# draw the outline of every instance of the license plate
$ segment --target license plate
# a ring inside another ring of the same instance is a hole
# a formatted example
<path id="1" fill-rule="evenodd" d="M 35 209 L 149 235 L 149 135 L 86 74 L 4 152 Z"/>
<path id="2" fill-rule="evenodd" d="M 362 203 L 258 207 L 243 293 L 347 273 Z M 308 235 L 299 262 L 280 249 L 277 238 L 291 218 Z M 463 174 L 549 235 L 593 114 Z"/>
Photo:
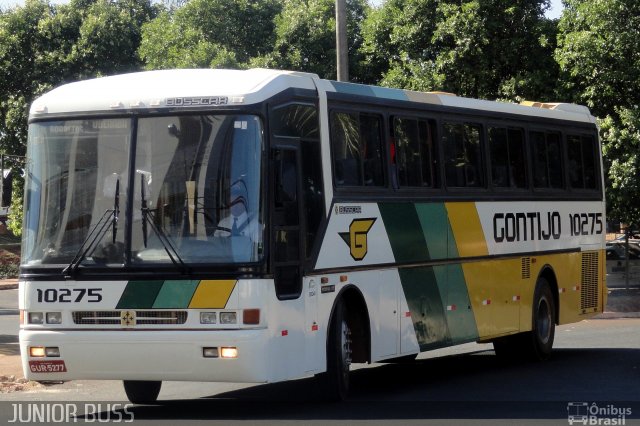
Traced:
<path id="1" fill-rule="evenodd" d="M 54 360 L 50 361 L 29 361 L 30 371 L 34 373 L 50 373 L 67 372 L 66 366 L 64 360 Z"/>

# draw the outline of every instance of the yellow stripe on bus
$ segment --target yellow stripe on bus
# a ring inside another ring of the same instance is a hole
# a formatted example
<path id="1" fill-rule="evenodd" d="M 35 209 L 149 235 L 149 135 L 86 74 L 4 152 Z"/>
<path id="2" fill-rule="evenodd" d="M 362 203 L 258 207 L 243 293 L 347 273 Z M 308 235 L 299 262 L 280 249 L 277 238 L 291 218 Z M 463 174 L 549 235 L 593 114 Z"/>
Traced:
<path id="1" fill-rule="evenodd" d="M 225 308 L 226 305 L 233 290 L 235 288 L 236 280 L 202 280 L 199 284 L 192 298 L 188 308 L 197 308 L 220 309 Z"/>
<path id="2" fill-rule="evenodd" d="M 475 204 L 472 202 L 462 202 L 458 203 L 445 203 L 456 244 L 459 257 L 466 257 L 485 256 L 489 254 L 487 245 Z"/>

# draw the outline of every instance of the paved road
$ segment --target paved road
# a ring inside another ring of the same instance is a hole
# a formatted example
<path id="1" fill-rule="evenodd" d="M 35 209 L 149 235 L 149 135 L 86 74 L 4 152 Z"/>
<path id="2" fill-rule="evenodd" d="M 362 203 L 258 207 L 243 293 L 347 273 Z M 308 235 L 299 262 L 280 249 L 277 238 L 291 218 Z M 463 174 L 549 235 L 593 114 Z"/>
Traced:
<path id="1" fill-rule="evenodd" d="M 264 424 L 300 423 L 309 424 L 351 424 L 355 423 L 406 424 L 543 424 L 566 425 L 568 410 L 584 410 L 594 404 L 609 414 L 599 415 L 602 424 L 622 424 L 616 410 L 631 410 L 631 415 L 625 415 L 624 425 L 640 425 L 640 318 L 590 320 L 557 328 L 554 356 L 549 362 L 505 364 L 495 356 L 490 345 L 469 344 L 422 354 L 415 363 L 366 366 L 353 372 L 353 391 L 348 402 L 341 404 L 323 404 L 314 381 L 310 379 L 267 385 L 221 384 L 176 382 L 164 384 L 160 396 L 164 403 L 157 406 L 128 408 L 127 413 L 109 404 L 125 402 L 125 396 L 120 382 L 74 381 L 34 390 L 0 395 L 0 419 L 13 419 L 13 410 L 46 401 L 57 401 L 82 408 L 86 402 L 103 404 L 97 408 L 103 417 L 129 419 L 132 412 L 137 424 L 175 424 L 196 424 L 202 421 L 228 424 L 248 421 Z M 1 338 L 15 339 L 17 331 L 17 315 L 0 315 L 0 348 L 8 348 Z M 0 309 L 13 307 L 4 301 L 17 297 L 17 290 L 0 291 Z"/>
<path id="2" fill-rule="evenodd" d="M 422 355 L 415 363 L 382 365 L 359 369 L 353 373 L 353 390 L 350 400 L 343 404 L 321 404 L 314 380 L 307 379 L 278 384 L 254 386 L 235 384 L 166 383 L 160 397 L 166 402 L 161 406 L 131 408 L 137 424 L 150 424 L 161 419 L 174 424 L 199 420 L 223 420 L 227 423 L 242 420 L 259 421 L 268 424 L 290 420 L 312 424 L 321 424 L 326 421 L 345 424 L 355 421 L 377 421 L 387 424 L 411 421 L 441 424 L 444 418 L 450 423 L 511 424 L 516 423 L 543 424 L 566 424 L 568 403 L 594 403 L 611 412 L 613 407 L 633 411 L 625 420 L 625 425 L 640 424 L 640 358 L 640 319 L 611 319 L 586 321 L 558 328 L 554 356 L 549 362 L 505 364 L 495 356 L 489 345 L 470 344 Z M 124 395 L 119 382 L 74 381 L 40 390 L 2 395 L 4 401 L 67 401 L 124 401 Z M 5 402 L 0 408 L 10 409 Z"/>
<path id="3" fill-rule="evenodd" d="M 19 321 L 18 302 L 17 304 L 18 292 L 17 288 L 10 290 L 0 290 L 0 356 L 5 355 L 19 355 L 19 350 L 18 341 Z M 0 375 L 2 375 L 3 371 L 0 371 Z"/>

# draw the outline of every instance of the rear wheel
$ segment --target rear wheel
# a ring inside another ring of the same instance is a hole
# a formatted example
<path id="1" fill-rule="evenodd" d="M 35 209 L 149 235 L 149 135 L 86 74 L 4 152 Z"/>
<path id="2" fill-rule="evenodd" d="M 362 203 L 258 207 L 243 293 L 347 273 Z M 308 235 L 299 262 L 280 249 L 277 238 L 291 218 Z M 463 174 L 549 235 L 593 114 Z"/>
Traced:
<path id="1" fill-rule="evenodd" d="M 541 277 L 538 281 L 534 295 L 534 299 L 532 325 L 532 330 L 527 333 L 527 339 L 530 356 L 538 360 L 547 360 L 551 355 L 555 334 L 555 325 L 556 311 L 555 302 L 549 285 L 546 279 Z"/>
<path id="2" fill-rule="evenodd" d="M 124 380 L 123 383 L 125 392 L 130 402 L 139 404 L 152 403 L 156 401 L 160 391 L 162 382 L 160 381 L 140 381 Z"/>
<path id="3" fill-rule="evenodd" d="M 556 308 L 550 285 L 545 278 L 540 277 L 537 282 L 534 294 L 534 300 L 532 312 L 532 330 L 528 332 L 507 336 L 494 340 L 493 344 L 495 352 L 499 356 L 507 358 L 527 358 L 537 360 L 545 360 L 549 358 L 551 354 L 555 333 L 555 328 Z"/>
<path id="4" fill-rule="evenodd" d="M 324 388 L 323 391 L 326 398 L 335 401 L 342 401 L 346 399 L 349 391 L 349 382 L 350 368 L 352 357 L 352 348 L 351 331 L 347 321 L 346 308 L 343 300 L 339 300 L 336 305 L 330 327 L 327 345 L 327 372 L 319 376 Z"/>

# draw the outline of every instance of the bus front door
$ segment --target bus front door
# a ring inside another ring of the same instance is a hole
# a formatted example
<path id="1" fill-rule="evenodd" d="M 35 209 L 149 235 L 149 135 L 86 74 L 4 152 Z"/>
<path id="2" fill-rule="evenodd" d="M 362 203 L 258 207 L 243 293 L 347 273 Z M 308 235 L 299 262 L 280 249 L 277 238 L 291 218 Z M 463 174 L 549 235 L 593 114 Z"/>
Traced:
<path id="1" fill-rule="evenodd" d="M 281 300 L 298 298 L 302 291 L 302 268 L 304 245 L 302 227 L 304 219 L 302 213 L 302 201 L 299 175 L 300 165 L 300 151 L 297 145 L 292 140 L 292 143 L 283 142 L 272 149 L 271 154 L 272 161 L 273 191 L 271 250 L 272 263 L 277 297 Z"/>

